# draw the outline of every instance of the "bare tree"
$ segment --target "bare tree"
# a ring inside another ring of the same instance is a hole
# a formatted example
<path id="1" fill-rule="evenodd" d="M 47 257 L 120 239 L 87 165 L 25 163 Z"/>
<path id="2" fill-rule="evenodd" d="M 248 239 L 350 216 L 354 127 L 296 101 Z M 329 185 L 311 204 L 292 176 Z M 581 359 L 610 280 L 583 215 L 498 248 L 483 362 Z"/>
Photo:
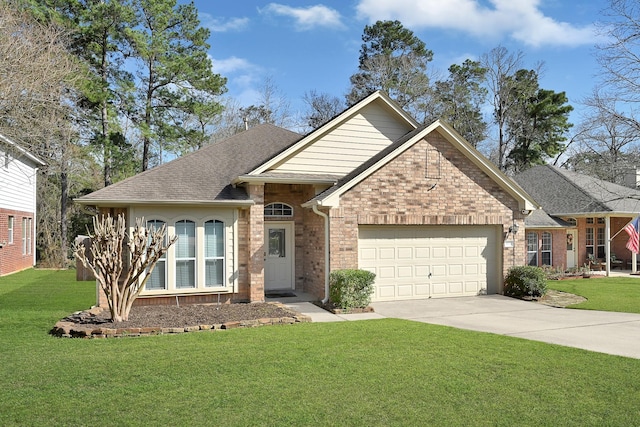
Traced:
<path id="1" fill-rule="evenodd" d="M 567 163 L 576 171 L 615 183 L 623 184 L 626 171 L 638 163 L 638 130 L 629 119 L 630 115 L 624 114 L 618 110 L 615 99 L 604 95 L 597 88 L 583 103 L 589 108 L 580 126 L 579 132 L 576 136 L 577 145 Z"/>
<path id="2" fill-rule="evenodd" d="M 312 129 L 316 129 L 327 122 L 345 109 L 345 103 L 339 98 L 326 93 L 318 93 L 314 90 L 304 93 L 303 100 L 307 106 L 307 111 L 304 117 L 305 125 Z"/>
<path id="3" fill-rule="evenodd" d="M 76 153 L 77 129 L 73 125 L 77 122 L 75 115 L 75 88 L 84 78 L 84 73 L 66 47 L 68 41 L 66 32 L 55 24 L 38 22 L 27 11 L 20 11 L 18 2 L 0 2 L 0 103 L 0 131 L 23 144 L 27 149 L 41 158 L 46 163 L 38 183 L 39 187 L 38 224 L 39 229 L 38 246 L 47 249 L 39 254 L 51 265 L 65 265 L 67 252 L 67 216 L 70 180 L 73 169 L 73 157 Z M 40 210 L 45 205 L 50 207 L 56 205 L 56 209 Z"/>
<path id="4" fill-rule="evenodd" d="M 91 241 L 90 252 L 91 256 L 87 256 L 84 246 L 78 245 L 75 249 L 75 255 L 82 262 L 84 266 L 92 271 L 107 297 L 111 316 L 114 322 L 127 321 L 132 304 L 142 291 L 157 262 L 177 239 L 176 235 L 167 240 L 165 224 L 159 229 L 152 228 L 148 229 L 144 227 L 144 219 L 136 218 L 136 225 L 131 236 L 127 236 L 127 228 L 124 215 L 118 215 L 117 220 L 110 216 L 94 217 L 94 233 L 90 235 Z M 128 249 L 128 267 L 126 267 L 123 252 L 125 245 Z"/>

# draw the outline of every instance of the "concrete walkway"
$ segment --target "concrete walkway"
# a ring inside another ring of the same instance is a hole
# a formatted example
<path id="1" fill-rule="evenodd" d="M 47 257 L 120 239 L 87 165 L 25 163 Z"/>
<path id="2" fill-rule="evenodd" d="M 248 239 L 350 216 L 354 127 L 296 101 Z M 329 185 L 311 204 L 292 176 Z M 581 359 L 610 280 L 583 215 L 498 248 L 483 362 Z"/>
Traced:
<path id="1" fill-rule="evenodd" d="M 556 308 L 497 295 L 488 296 L 430 299 L 408 301 L 372 303 L 375 313 L 334 315 L 308 302 L 283 302 L 294 310 L 310 316 L 313 322 L 326 322 L 377 319 L 386 317 L 397 318 L 510 336 L 579 348 L 588 350 L 640 359 L 640 314 L 620 313 Z"/>

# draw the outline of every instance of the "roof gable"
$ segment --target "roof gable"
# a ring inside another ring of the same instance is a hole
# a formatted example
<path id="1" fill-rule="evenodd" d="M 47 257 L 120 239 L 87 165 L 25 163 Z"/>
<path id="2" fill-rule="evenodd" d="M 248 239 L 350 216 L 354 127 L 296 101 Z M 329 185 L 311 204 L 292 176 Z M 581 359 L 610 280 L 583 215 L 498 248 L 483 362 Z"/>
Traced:
<path id="1" fill-rule="evenodd" d="M 541 204 L 547 213 L 554 216 L 579 215 L 598 213 L 612 213 L 637 214 L 640 210 L 640 191 L 596 178 L 548 165 L 544 165 L 531 168 L 519 174 L 514 178 L 537 202 Z"/>
<path id="2" fill-rule="evenodd" d="M 343 176 L 388 146 L 395 140 L 418 126 L 417 122 L 412 118 L 384 93 L 378 91 L 370 95 L 309 134 L 287 149 L 250 172 L 251 176 L 264 173 L 327 174 Z"/>
<path id="3" fill-rule="evenodd" d="M 504 190 L 517 200 L 521 210 L 533 210 L 539 208 L 534 200 L 519 186 L 500 171 L 493 164 L 474 148 L 470 145 L 451 127 L 439 120 L 430 125 L 421 127 L 407 134 L 344 177 L 335 185 L 312 199 L 307 205 L 317 204 L 324 206 L 338 206 L 340 196 L 407 150 L 434 131 L 439 133 L 468 159 L 484 172 Z"/>
<path id="4" fill-rule="evenodd" d="M 197 151 L 129 178 L 77 199 L 82 204 L 130 203 L 204 203 L 248 201 L 248 197 L 244 189 L 234 187 L 231 183 L 236 177 L 249 171 L 300 139 L 301 135 L 269 124 L 262 124 L 223 140 L 209 145 Z"/>

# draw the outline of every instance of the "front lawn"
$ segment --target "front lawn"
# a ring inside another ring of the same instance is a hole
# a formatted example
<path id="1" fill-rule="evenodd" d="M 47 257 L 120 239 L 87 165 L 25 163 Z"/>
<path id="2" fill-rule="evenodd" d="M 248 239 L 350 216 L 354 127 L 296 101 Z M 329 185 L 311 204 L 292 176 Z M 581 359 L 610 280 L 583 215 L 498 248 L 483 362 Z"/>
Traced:
<path id="1" fill-rule="evenodd" d="M 585 302 L 569 306 L 571 308 L 634 313 L 640 313 L 640 278 L 630 277 L 631 278 L 619 277 L 605 277 L 593 278 L 586 279 L 551 281 L 547 281 L 548 288 L 579 295 L 588 299 Z"/>
<path id="2" fill-rule="evenodd" d="M 56 320 L 70 312 L 90 307 L 95 297 L 94 283 L 73 281 L 73 272 L 29 271 L 0 279 L 0 425 L 254 425 L 258 426 L 345 425 L 448 425 L 538 426 L 543 425 L 640 425 L 640 360 L 613 356 L 509 337 L 394 319 L 335 323 L 303 324 L 149 337 L 93 340 L 51 338 L 47 333 Z"/>

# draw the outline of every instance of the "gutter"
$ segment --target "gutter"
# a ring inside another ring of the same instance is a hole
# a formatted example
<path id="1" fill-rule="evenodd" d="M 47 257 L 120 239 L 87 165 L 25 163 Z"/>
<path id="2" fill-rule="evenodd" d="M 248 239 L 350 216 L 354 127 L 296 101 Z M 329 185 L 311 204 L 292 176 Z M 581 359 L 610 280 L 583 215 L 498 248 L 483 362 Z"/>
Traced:
<path id="1" fill-rule="evenodd" d="M 318 210 L 318 204 L 316 203 L 311 207 L 314 213 L 320 216 L 324 219 L 325 243 L 325 266 L 324 271 L 325 275 L 324 279 L 325 283 L 325 296 L 321 303 L 326 304 L 329 299 L 329 295 L 330 259 L 330 248 L 329 241 L 330 237 L 329 228 L 329 216 L 325 213 Z"/>

